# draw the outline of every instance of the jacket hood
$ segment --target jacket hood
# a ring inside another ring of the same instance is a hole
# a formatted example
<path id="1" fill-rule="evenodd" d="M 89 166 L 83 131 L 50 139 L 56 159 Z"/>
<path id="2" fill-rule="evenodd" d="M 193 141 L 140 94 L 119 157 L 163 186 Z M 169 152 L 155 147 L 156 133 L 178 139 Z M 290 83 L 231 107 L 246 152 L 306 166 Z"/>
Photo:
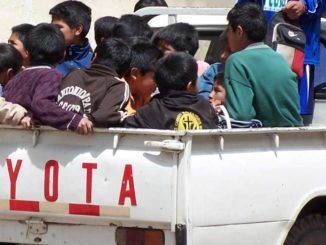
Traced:
<path id="1" fill-rule="evenodd" d="M 174 91 L 170 91 L 163 96 L 159 94 L 156 96 L 159 97 L 161 100 L 162 104 L 168 108 L 182 108 L 187 107 L 198 102 L 198 97 L 196 93 L 187 91 L 178 91 L 172 90 Z"/>

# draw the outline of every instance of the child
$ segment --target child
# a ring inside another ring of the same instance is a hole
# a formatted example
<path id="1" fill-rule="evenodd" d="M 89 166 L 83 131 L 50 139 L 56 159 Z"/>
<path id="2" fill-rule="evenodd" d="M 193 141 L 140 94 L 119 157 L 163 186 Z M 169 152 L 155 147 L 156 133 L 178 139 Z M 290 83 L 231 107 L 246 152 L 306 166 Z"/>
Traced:
<path id="1" fill-rule="evenodd" d="M 56 100 L 61 80 L 61 74 L 53 68 L 63 57 L 65 49 L 63 35 L 58 28 L 50 24 L 43 23 L 38 25 L 32 29 L 27 38 L 26 43 L 26 48 L 30 56 L 30 66 L 19 73 L 12 78 L 5 87 L 4 94 L 5 99 L 13 103 L 17 103 L 26 108 L 30 117 L 43 124 L 49 125 L 62 130 L 67 129 L 75 130 L 79 133 L 84 134 L 89 134 L 92 130 L 92 123 L 87 119 L 77 114 L 63 110 L 56 104 Z"/>
<path id="2" fill-rule="evenodd" d="M 153 43 L 158 47 L 165 53 L 169 53 L 177 51 L 182 51 L 194 56 L 197 51 L 199 46 L 198 33 L 195 28 L 191 25 L 186 23 L 176 23 L 167 26 L 161 29 L 154 35 L 153 39 Z M 198 77 L 209 67 L 209 64 L 203 61 L 197 61 L 198 69 Z"/>
<path id="3" fill-rule="evenodd" d="M 122 39 L 128 43 L 129 43 L 131 38 L 136 37 L 143 37 L 149 39 L 151 39 L 153 32 L 149 25 L 139 16 L 130 14 L 126 15 L 123 15 L 118 21 L 115 25 L 112 32 L 112 36 L 118 38 Z"/>
<path id="4" fill-rule="evenodd" d="M 12 32 L 8 40 L 8 43 L 12 45 L 19 51 L 23 58 L 23 66 L 25 67 L 29 65 L 29 56 L 25 46 L 26 40 L 28 34 L 34 26 L 30 24 L 25 23 L 12 27 L 11 32 L 12 30 Z"/>
<path id="5" fill-rule="evenodd" d="M 131 58 L 131 51 L 127 44 L 120 40 L 115 38 L 105 39 L 96 47 L 94 54 L 95 58 L 89 69 L 83 70 L 79 69 L 72 72 L 65 77 L 61 84 L 61 90 L 58 96 L 58 104 L 64 109 L 78 113 L 88 118 L 98 127 L 105 127 L 116 126 L 120 124 L 126 115 L 124 110 L 129 98 L 129 91 L 128 84 L 120 79 L 126 72 L 129 67 Z"/>
<path id="6" fill-rule="evenodd" d="M 23 63 L 23 60 L 21 54 L 15 48 L 8 44 L 4 43 L 0 43 L 0 82 L 3 87 L 5 87 L 8 81 L 16 74 L 20 71 Z M 0 97 L 0 124 L 6 124 L 17 125 L 21 123 L 24 117 L 27 112 L 24 108 L 19 105 L 8 102 L 2 97 Z"/>
<path id="7" fill-rule="evenodd" d="M 256 118 L 262 121 L 264 127 L 280 127 L 303 126 L 302 119 L 300 115 L 298 87 L 296 74 L 292 72 L 290 68 L 282 56 L 263 43 L 266 32 L 266 20 L 263 12 L 258 5 L 251 3 L 246 4 L 236 4 L 230 11 L 227 16 L 228 21 L 227 36 L 228 43 L 231 53 L 226 62 L 225 69 L 225 87 L 227 95 L 225 102 L 226 106 L 231 117 L 237 120 L 248 120 Z"/>
<path id="8" fill-rule="evenodd" d="M 220 72 L 216 77 L 214 83 L 213 88 L 209 95 L 209 100 L 211 104 L 217 113 L 218 119 L 216 122 L 217 126 L 222 129 L 241 128 L 253 128 L 262 127 L 262 122 L 256 119 L 252 119 L 249 121 L 243 121 L 235 120 L 229 117 L 229 115 L 226 109 L 223 104 L 224 104 L 226 93 L 224 86 L 223 77 L 224 77 L 224 73 Z"/>
<path id="9" fill-rule="evenodd" d="M 141 107 L 148 103 L 156 89 L 156 85 L 154 79 L 154 71 L 156 62 L 162 55 L 159 49 L 154 45 L 149 42 L 144 42 L 140 41 L 132 46 L 132 60 L 129 68 L 124 78 L 128 83 L 130 88 L 131 96 L 130 101 L 130 105 L 128 108 L 128 115 L 133 115 Z"/>
<path id="10" fill-rule="evenodd" d="M 100 45 L 99 44 L 103 39 L 110 38 L 112 35 L 113 28 L 115 24 L 118 20 L 118 18 L 111 16 L 104 16 L 106 17 L 102 17 L 96 20 L 94 24 L 94 33 L 95 37 L 96 45 Z"/>
<path id="11" fill-rule="evenodd" d="M 198 77 L 198 86 L 199 90 L 198 94 L 202 96 L 206 99 L 209 99 L 209 95 L 212 90 L 214 83 L 216 77 L 220 74 L 224 74 L 224 68 L 226 60 L 230 54 L 230 51 L 227 43 L 226 30 L 222 32 L 218 38 L 218 46 L 217 53 L 218 61 L 220 62 L 214 63 L 213 63 L 202 75 Z"/>
<path id="12" fill-rule="evenodd" d="M 66 50 L 66 55 L 64 61 L 57 66 L 57 69 L 65 76 L 71 71 L 79 68 L 83 69 L 89 67 L 92 57 L 92 50 L 88 40 L 86 37 L 90 28 L 91 20 L 91 9 L 83 3 L 78 1 L 65 1 L 58 4 L 51 9 L 49 13 L 52 17 L 51 23 L 57 26 L 62 32 L 64 34 Z"/>
<path id="13" fill-rule="evenodd" d="M 215 122 L 217 117 L 215 112 L 209 102 L 197 94 L 197 65 L 195 60 L 191 55 L 181 52 L 175 52 L 160 59 L 157 64 L 155 74 L 155 79 L 160 93 L 153 98 L 151 102 L 138 110 L 135 115 L 127 118 L 124 123 L 124 127 L 141 128 L 166 129 L 187 130 L 216 128 Z"/>

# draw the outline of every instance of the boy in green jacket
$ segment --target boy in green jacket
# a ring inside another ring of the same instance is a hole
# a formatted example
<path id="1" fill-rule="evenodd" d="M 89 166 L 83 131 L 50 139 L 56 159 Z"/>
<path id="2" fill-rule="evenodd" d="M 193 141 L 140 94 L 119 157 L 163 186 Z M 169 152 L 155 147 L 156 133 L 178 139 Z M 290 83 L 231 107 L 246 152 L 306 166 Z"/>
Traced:
<path id="1" fill-rule="evenodd" d="M 229 12 L 227 17 L 228 21 L 227 36 L 231 54 L 226 62 L 225 73 L 225 79 L 226 99 L 225 103 L 231 117 L 237 120 L 249 120 L 255 118 L 261 120 L 264 127 L 279 127 L 302 126 L 302 119 L 300 115 L 297 79 L 296 74 L 292 72 L 283 57 L 267 46 L 263 42 L 266 32 L 266 22 L 264 13 L 258 5 L 251 3 L 245 4 L 236 4 L 233 9 Z"/>

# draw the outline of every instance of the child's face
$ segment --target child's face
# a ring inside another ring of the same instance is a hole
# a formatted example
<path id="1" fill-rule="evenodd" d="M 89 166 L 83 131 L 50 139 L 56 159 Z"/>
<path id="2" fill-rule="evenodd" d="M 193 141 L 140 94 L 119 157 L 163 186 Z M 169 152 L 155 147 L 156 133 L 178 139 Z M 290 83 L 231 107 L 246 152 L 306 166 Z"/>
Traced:
<path id="1" fill-rule="evenodd" d="M 173 46 L 166 42 L 161 40 L 160 42 L 159 40 L 159 46 L 158 48 L 165 54 L 167 54 L 172 53 L 176 51 Z"/>
<path id="2" fill-rule="evenodd" d="M 65 46 L 67 47 L 75 42 L 76 34 L 77 34 L 77 30 L 78 29 L 69 27 L 69 25 L 61 19 L 54 17 L 52 17 L 52 19 L 51 24 L 52 24 L 58 27 L 63 34 L 64 36 L 65 42 Z"/>
<path id="3" fill-rule="evenodd" d="M 220 112 L 220 105 L 222 105 L 223 104 L 225 99 L 226 93 L 224 86 L 221 83 L 215 82 L 212 90 L 210 94 L 209 95 L 209 100 L 211 104 L 217 112 Z"/>
<path id="4" fill-rule="evenodd" d="M 15 32 L 13 32 L 9 38 L 8 41 L 8 43 L 14 47 L 19 51 L 22 56 L 25 62 L 28 58 L 28 54 L 27 50 L 26 50 L 24 45 L 19 38 L 19 35 Z"/>
<path id="5" fill-rule="evenodd" d="M 238 26 L 235 31 L 232 29 L 231 25 L 228 25 L 227 29 L 227 33 L 228 47 L 231 53 L 236 52 L 241 50 L 245 48 L 247 43 L 246 37 L 242 27 Z"/>
<path id="6" fill-rule="evenodd" d="M 142 75 L 139 71 L 138 74 L 137 74 L 135 82 L 131 84 L 130 85 L 131 94 L 135 97 L 139 97 L 148 98 L 148 102 L 150 100 L 151 96 L 155 91 L 156 89 L 156 85 L 154 79 L 154 73 L 153 71 L 149 71 Z"/>

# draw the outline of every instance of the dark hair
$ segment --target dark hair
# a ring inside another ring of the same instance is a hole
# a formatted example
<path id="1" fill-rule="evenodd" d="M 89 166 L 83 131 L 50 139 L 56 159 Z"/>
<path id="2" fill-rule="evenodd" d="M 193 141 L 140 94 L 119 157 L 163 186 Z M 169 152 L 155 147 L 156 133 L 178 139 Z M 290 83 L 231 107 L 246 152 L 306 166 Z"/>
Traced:
<path id="1" fill-rule="evenodd" d="M 167 26 L 161 29 L 154 35 L 153 40 L 154 45 L 158 45 L 160 41 L 163 41 L 171 45 L 176 51 L 180 51 L 187 52 L 192 55 L 195 55 L 199 45 L 198 37 L 198 33 L 195 28 L 191 25 L 187 23 L 176 23 Z"/>
<path id="2" fill-rule="evenodd" d="M 53 17 L 58 18 L 62 20 L 71 28 L 75 28 L 79 25 L 83 25 L 83 29 L 81 35 L 82 37 L 86 37 L 86 36 L 89 31 L 91 23 L 91 8 L 79 1 L 73 1 L 70 0 L 59 3 L 52 8 L 50 9 L 49 14 Z"/>
<path id="3" fill-rule="evenodd" d="M 118 18 L 111 16 L 104 16 L 106 17 L 102 17 L 96 20 L 94 24 L 94 31 L 95 39 L 97 46 L 100 42 L 102 38 L 103 39 L 111 37 L 112 35 L 113 28 L 115 24 L 118 20 Z"/>
<path id="4" fill-rule="evenodd" d="M 153 44 L 148 41 L 147 43 L 143 41 L 143 40 L 138 43 L 132 46 L 131 51 L 132 49 L 132 59 L 130 65 L 130 66 L 126 75 L 129 76 L 132 68 L 137 68 L 142 75 L 143 75 L 147 72 L 151 71 L 155 71 L 155 66 L 158 59 L 162 56 L 162 52 Z"/>
<path id="5" fill-rule="evenodd" d="M 168 5 L 165 0 L 140 0 L 135 4 L 134 8 L 134 12 L 135 12 L 140 9 L 147 7 L 154 6 L 165 6 L 167 7 Z"/>
<path id="6" fill-rule="evenodd" d="M 135 12 L 140 9 L 147 7 L 155 7 L 162 6 L 167 7 L 168 5 L 165 0 L 140 0 L 135 4 L 134 8 L 134 12 Z M 145 15 L 141 17 L 147 22 L 148 22 L 154 17 L 158 15 Z"/>
<path id="7" fill-rule="evenodd" d="M 155 74 L 155 79 L 160 92 L 163 94 L 171 90 L 186 90 L 188 84 L 190 81 L 194 85 L 196 85 L 197 79 L 197 69 L 198 69 L 196 61 L 192 56 L 186 53 L 182 52 L 175 52 L 169 54 L 158 60 L 156 67 Z"/>
<path id="8" fill-rule="evenodd" d="M 119 76 L 120 77 L 122 77 L 127 71 L 129 67 L 131 60 L 131 50 L 128 45 L 121 40 L 116 38 L 112 38 L 108 39 L 104 39 L 96 48 L 94 52 L 96 53 L 96 57 L 94 63 L 104 65 L 109 67 L 115 70 Z"/>
<path id="9" fill-rule="evenodd" d="M 32 29 L 33 29 L 34 25 L 26 23 L 24 23 L 19 25 L 18 25 L 11 28 L 12 33 L 17 33 L 19 39 L 25 47 L 25 45 L 27 36 Z"/>
<path id="10" fill-rule="evenodd" d="M 230 10 L 227 16 L 227 21 L 228 19 L 229 23 L 234 32 L 236 30 L 237 26 L 241 26 L 246 34 L 249 40 L 256 42 L 259 42 L 263 40 L 266 34 L 267 28 L 266 18 L 264 13 L 260 7 L 260 6 L 254 3 L 238 3 Z"/>
<path id="11" fill-rule="evenodd" d="M 26 48 L 29 53 L 30 57 L 31 64 L 47 64 L 54 65 L 60 62 L 64 58 L 65 50 L 65 42 L 64 37 L 61 31 L 54 25 L 45 23 L 42 23 L 35 26 L 27 36 L 26 44 Z"/>
<path id="12" fill-rule="evenodd" d="M 0 43 L 0 72 L 2 72 L 10 68 L 12 68 L 14 73 L 17 73 L 21 68 L 23 64 L 23 59 L 19 51 L 11 45 L 6 43 Z"/>
<path id="13" fill-rule="evenodd" d="M 128 42 L 129 38 L 136 37 L 144 37 L 150 39 L 152 35 L 153 32 L 150 27 L 140 16 L 134 15 L 128 14 L 130 15 L 123 15 L 118 21 L 115 25 L 112 32 L 112 36 L 118 38 L 122 39 Z"/>

